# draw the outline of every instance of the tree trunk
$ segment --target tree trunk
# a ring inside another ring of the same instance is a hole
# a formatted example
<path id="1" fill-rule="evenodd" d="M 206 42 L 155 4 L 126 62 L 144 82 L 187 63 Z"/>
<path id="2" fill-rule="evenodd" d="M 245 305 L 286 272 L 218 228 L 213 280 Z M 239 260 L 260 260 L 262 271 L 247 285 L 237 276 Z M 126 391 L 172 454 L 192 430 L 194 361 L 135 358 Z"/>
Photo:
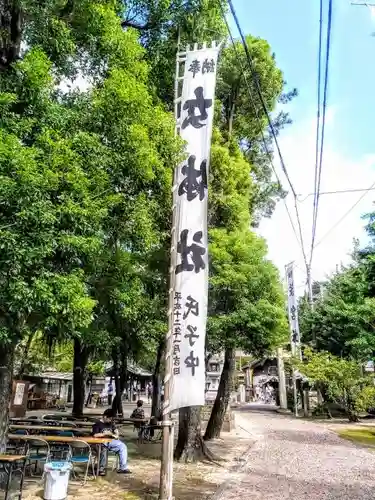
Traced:
<path id="1" fill-rule="evenodd" d="M 119 412 L 122 416 L 123 414 L 122 399 L 122 394 L 123 396 L 126 387 L 128 375 L 127 363 L 127 359 L 128 353 L 126 349 L 122 354 L 121 362 L 120 367 L 120 394 L 121 396 L 119 400 L 120 407 L 119 408 Z"/>
<path id="2" fill-rule="evenodd" d="M 0 453 L 5 453 L 6 449 L 9 415 L 9 410 L 11 401 L 12 389 L 12 381 L 14 354 L 14 348 L 12 344 L 8 349 L 4 344 L 0 350 Z"/>
<path id="3" fill-rule="evenodd" d="M 74 396 L 72 415 L 76 417 L 82 417 L 85 400 L 85 389 L 86 369 L 88 361 L 89 356 L 89 352 L 87 348 L 83 345 L 79 339 L 74 339 L 74 353 L 73 376 L 73 398 Z"/>
<path id="4" fill-rule="evenodd" d="M 238 99 L 239 88 L 241 77 L 240 78 L 240 79 L 233 84 L 228 98 L 227 105 L 228 109 L 227 109 L 228 131 L 228 137 L 231 138 L 233 130 L 233 124 L 235 116 L 235 112 L 237 97 Z"/>
<path id="5" fill-rule="evenodd" d="M 22 15 L 19 6 L 20 2 L 13 0 L 0 0 L 0 72 L 9 69 L 12 63 L 16 61 L 20 54 L 21 39 L 22 33 Z"/>
<path id="6" fill-rule="evenodd" d="M 323 394 L 322 393 L 321 388 L 319 383 L 316 383 L 315 386 L 316 386 L 317 400 L 317 404 L 321 406 L 324 404 Z"/>
<path id="7" fill-rule="evenodd" d="M 90 403 L 91 405 L 92 395 L 92 386 L 93 376 L 91 373 L 89 376 L 89 381 L 88 379 L 89 385 L 89 389 L 88 394 L 87 396 L 85 406 L 87 407 Z"/>
<path id="8" fill-rule="evenodd" d="M 235 102 L 231 103 L 231 107 L 229 116 L 228 133 L 229 137 L 231 137 L 233 128 L 234 115 L 235 109 Z"/>
<path id="9" fill-rule="evenodd" d="M 349 422 L 351 422 L 355 423 L 359 422 L 358 414 L 356 413 L 353 402 L 351 400 L 346 408 L 346 410 Z"/>
<path id="10" fill-rule="evenodd" d="M 118 351 L 116 347 L 112 354 L 114 370 L 115 396 L 112 403 L 112 409 L 115 417 L 119 414 L 122 414 L 122 400 L 121 396 L 122 396 L 120 380 L 119 360 Z"/>
<path id="11" fill-rule="evenodd" d="M 157 352 L 157 356 L 152 378 L 152 387 L 153 391 L 152 394 L 152 399 L 151 416 L 156 416 L 157 412 L 160 407 L 160 397 L 161 375 L 161 363 L 164 351 L 165 343 L 163 339 L 159 344 Z"/>
<path id="12" fill-rule="evenodd" d="M 200 460 L 204 458 L 203 448 L 204 444 L 201 432 L 201 407 L 194 406 L 196 407 L 189 407 L 181 408 L 179 412 L 179 428 L 177 445 L 174 453 L 175 459 L 184 461 L 185 462 L 192 462 Z"/>
<path id="13" fill-rule="evenodd" d="M 22 356 L 20 363 L 20 365 L 17 376 L 18 379 L 21 380 L 24 374 L 29 352 L 31 347 L 33 338 L 34 338 L 35 332 L 32 332 L 28 337 L 25 347 L 23 351 Z"/>
<path id="14" fill-rule="evenodd" d="M 347 414 L 349 422 L 351 422 L 355 423 L 359 422 L 359 420 L 358 416 L 355 411 L 351 409 L 347 409 Z"/>
<path id="15" fill-rule="evenodd" d="M 116 414 L 123 416 L 122 397 L 124 392 L 127 379 L 127 355 L 128 353 L 126 348 L 124 348 L 121 353 L 121 362 L 119 368 L 116 360 L 117 369 L 115 369 L 115 381 L 116 395 L 113 402 L 112 408 Z"/>
<path id="16" fill-rule="evenodd" d="M 219 387 L 204 437 L 205 440 L 209 440 L 215 438 L 219 438 L 224 421 L 225 414 L 227 410 L 233 383 L 233 377 L 235 369 L 235 351 L 232 347 L 225 350 L 225 356 L 223 369 L 220 380 Z"/>
<path id="17" fill-rule="evenodd" d="M 179 409 L 179 427 L 177 444 L 174 454 L 174 459 L 189 463 L 201 460 L 208 460 L 210 461 L 221 460 L 212 454 L 203 440 L 201 429 L 201 406 L 195 406 L 193 407 L 187 407 Z"/>

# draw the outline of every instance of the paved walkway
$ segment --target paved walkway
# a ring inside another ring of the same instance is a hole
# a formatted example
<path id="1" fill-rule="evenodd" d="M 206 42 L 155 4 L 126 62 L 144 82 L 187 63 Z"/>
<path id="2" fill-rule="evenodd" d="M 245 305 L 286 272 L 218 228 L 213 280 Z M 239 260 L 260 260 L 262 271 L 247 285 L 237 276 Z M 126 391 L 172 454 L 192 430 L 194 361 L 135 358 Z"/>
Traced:
<path id="1" fill-rule="evenodd" d="M 248 431 L 257 441 L 248 454 L 246 463 L 240 471 L 232 473 L 229 481 L 218 495 L 216 499 L 235 500 L 363 500 L 375 499 L 375 452 L 356 446 L 351 443 L 341 439 L 323 425 L 294 419 L 271 412 L 257 412 L 245 410 L 238 414 L 237 423 Z"/>

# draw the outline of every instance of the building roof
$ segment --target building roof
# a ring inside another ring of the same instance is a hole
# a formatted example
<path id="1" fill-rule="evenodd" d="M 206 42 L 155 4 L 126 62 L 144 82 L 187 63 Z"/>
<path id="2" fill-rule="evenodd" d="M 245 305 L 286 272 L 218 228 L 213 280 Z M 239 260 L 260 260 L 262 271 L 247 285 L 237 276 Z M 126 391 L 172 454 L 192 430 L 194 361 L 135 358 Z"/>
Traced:
<path id="1" fill-rule="evenodd" d="M 147 377 L 151 377 L 152 375 L 152 373 L 146 370 L 138 365 L 130 363 L 128 365 L 128 371 L 136 375 Z"/>
<path id="2" fill-rule="evenodd" d="M 127 371 L 130 373 L 136 376 L 145 377 L 152 377 L 152 373 L 148 371 L 136 364 L 129 361 L 128 360 Z M 114 370 L 113 364 L 107 363 L 105 367 L 106 372 L 109 376 L 113 374 Z"/>
<path id="3" fill-rule="evenodd" d="M 276 358 L 271 358 L 257 359 L 256 359 L 241 367 L 242 372 L 243 371 L 248 368 L 252 368 L 261 367 L 268 361 L 271 361 Z"/>
<path id="4" fill-rule="evenodd" d="M 39 378 L 53 380 L 62 380 L 71 381 L 73 378 L 73 374 L 69 372 L 44 371 L 46 372 L 41 372 L 37 374 L 28 374 L 24 375 L 30 378 Z"/>

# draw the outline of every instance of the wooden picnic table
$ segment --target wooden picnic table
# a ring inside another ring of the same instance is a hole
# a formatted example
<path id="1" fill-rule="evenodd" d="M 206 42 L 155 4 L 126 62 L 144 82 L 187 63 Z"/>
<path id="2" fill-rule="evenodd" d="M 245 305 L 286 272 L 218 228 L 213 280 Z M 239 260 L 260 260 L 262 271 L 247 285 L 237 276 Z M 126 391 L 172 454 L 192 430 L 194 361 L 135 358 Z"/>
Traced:
<path id="1" fill-rule="evenodd" d="M 74 427 L 65 426 L 57 427 L 59 426 L 36 425 L 14 424 L 10 424 L 9 427 L 12 430 L 27 430 L 32 432 L 35 431 L 56 431 L 54 432 L 64 431 L 78 433 L 87 433 L 91 432 L 91 428 L 89 429 L 85 429 Z"/>
<path id="2" fill-rule="evenodd" d="M 85 421 L 61 421 L 47 420 L 43 420 L 44 424 L 51 422 L 54 422 L 54 427 L 61 423 L 62 426 L 73 426 L 90 428 L 91 429 L 95 422 L 99 421 L 100 417 L 96 420 L 91 422 Z M 116 418 L 114 423 L 119 425 L 123 424 L 146 423 L 151 419 L 147 418 L 141 419 L 123 418 Z"/>
<path id="3" fill-rule="evenodd" d="M 73 420 L 72 421 L 68 420 L 60 420 L 44 419 L 46 420 L 42 420 L 42 421 L 45 425 L 50 423 L 52 425 L 56 427 L 60 425 L 63 426 L 82 427 L 86 427 L 90 428 L 93 426 L 94 422 L 81 421 L 77 421 Z"/>
<path id="4" fill-rule="evenodd" d="M 57 428 L 61 429 L 64 427 L 78 427 L 89 428 L 91 429 L 95 422 L 82 421 L 72 420 L 73 421 L 65 420 L 59 420 L 47 419 L 43 420 L 31 419 L 21 419 L 13 418 L 9 420 L 12 422 L 16 422 L 19 424 L 10 424 L 13 425 L 29 425 L 31 429 L 40 426 L 48 426 Z M 139 419 L 119 417 L 115 419 L 115 423 L 120 425 L 123 424 L 133 424 L 138 423 L 145 424 L 149 422 L 150 418 Z M 96 421 L 100 420 L 99 417 Z"/>
<path id="5" fill-rule="evenodd" d="M 19 418 L 13 417 L 8 420 L 13 423 L 22 422 L 31 423 L 29 424 L 37 423 L 41 423 L 45 422 L 41 419 L 37 419 Z"/>
<path id="6" fill-rule="evenodd" d="M 8 439 L 13 441 L 18 440 L 26 441 L 39 439 L 47 442 L 68 444 L 77 441 L 77 440 L 86 442 L 89 445 L 95 445 L 98 447 L 97 468 L 97 477 L 99 474 L 101 452 L 102 450 L 102 445 L 112 442 L 113 438 L 96 438 L 91 436 L 89 437 L 83 436 L 77 437 L 45 435 L 41 436 L 30 435 L 8 434 Z"/>
<path id="7" fill-rule="evenodd" d="M 7 479 L 5 489 L 5 493 L 4 500 L 7 500 L 16 496 L 21 500 L 22 496 L 23 483 L 24 479 L 27 455 L 0 454 L 0 471 L 4 471 L 7 475 Z M 11 486 L 13 472 L 20 472 L 20 480 L 19 489 L 17 493 L 11 492 L 9 491 Z"/>
<path id="8" fill-rule="evenodd" d="M 78 426 L 75 421 L 64 421 L 32 419 L 10 419 L 10 425 L 26 425 L 32 428 L 39 426 L 43 426 L 52 428 L 71 427 L 89 427 L 91 428 L 93 424 L 91 423 L 84 422 L 82 426 L 80 422 L 78 422 Z"/>
<path id="9" fill-rule="evenodd" d="M 85 436 L 77 438 L 76 437 L 53 435 L 42 435 L 38 436 L 32 435 L 22 435 L 9 433 L 8 435 L 8 439 L 13 440 L 34 440 L 39 438 L 45 441 L 49 442 L 53 442 L 70 443 L 79 440 L 84 441 L 88 444 L 93 445 L 99 445 L 106 444 L 113 440 L 113 438 L 97 438 L 90 436 Z"/>
<path id="10" fill-rule="evenodd" d="M 119 424 L 136 423 L 145 423 L 149 422 L 150 418 L 139 419 L 133 418 L 120 418 L 122 419 L 118 419 L 115 423 Z"/>

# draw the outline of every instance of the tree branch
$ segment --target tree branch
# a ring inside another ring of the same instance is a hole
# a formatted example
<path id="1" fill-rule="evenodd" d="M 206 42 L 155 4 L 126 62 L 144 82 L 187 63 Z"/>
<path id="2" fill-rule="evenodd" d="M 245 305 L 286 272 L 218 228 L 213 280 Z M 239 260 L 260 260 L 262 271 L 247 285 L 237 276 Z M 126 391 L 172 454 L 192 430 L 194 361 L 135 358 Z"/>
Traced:
<path id="1" fill-rule="evenodd" d="M 125 20 L 121 22 L 121 26 L 124 27 L 131 27 L 138 30 L 142 30 L 142 31 L 150 29 L 152 27 L 151 24 L 147 23 L 144 25 L 143 26 L 136 23 L 134 23 L 131 21 Z"/>

